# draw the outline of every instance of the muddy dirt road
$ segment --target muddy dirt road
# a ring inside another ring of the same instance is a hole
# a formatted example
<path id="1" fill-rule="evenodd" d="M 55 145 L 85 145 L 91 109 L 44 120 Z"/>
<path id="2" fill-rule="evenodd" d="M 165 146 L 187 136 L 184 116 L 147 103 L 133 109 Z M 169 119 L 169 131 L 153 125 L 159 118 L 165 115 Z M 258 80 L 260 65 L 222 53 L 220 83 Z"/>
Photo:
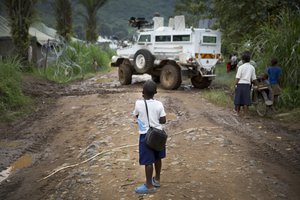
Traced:
<path id="1" fill-rule="evenodd" d="M 116 73 L 110 73 L 73 84 L 69 87 L 58 87 L 41 82 L 30 85 L 30 80 L 27 81 L 27 93 L 40 97 L 39 101 L 44 103 L 36 112 L 23 120 L 0 129 L 0 199 L 15 200 L 23 199 L 76 200 L 102 199 L 107 200 L 158 199 L 162 200 L 191 199 L 257 200 L 276 199 L 300 199 L 300 133 L 298 128 L 286 125 L 276 120 L 259 118 L 254 113 L 249 119 L 239 118 L 233 115 L 231 105 L 226 108 L 217 107 L 202 98 L 200 90 L 191 89 L 185 85 L 176 91 L 167 91 L 159 89 L 156 98 L 164 103 L 168 121 L 165 127 L 169 135 L 167 151 L 167 158 L 163 160 L 161 186 L 156 194 L 140 195 L 134 193 L 134 188 L 144 182 L 144 168 L 138 164 L 138 132 L 131 113 L 136 99 L 141 98 L 141 88 L 145 77 L 134 77 L 135 83 L 129 86 L 119 86 Z"/>

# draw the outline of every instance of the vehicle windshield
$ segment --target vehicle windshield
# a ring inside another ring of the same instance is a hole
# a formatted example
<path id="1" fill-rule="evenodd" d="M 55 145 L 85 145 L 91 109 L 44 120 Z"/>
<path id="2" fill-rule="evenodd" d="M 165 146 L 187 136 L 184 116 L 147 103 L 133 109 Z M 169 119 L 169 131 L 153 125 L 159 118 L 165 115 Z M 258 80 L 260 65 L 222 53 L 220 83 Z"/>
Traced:
<path id="1" fill-rule="evenodd" d="M 139 40 L 137 41 L 142 42 L 151 42 L 151 35 L 150 34 L 148 35 L 140 35 Z"/>

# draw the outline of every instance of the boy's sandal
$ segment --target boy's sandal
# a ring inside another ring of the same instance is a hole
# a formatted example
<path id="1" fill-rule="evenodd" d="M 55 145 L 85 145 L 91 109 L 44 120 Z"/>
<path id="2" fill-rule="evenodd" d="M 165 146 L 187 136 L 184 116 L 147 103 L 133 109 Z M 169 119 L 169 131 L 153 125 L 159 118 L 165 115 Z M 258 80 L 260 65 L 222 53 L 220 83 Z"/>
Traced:
<path id="1" fill-rule="evenodd" d="M 158 181 L 157 182 L 153 176 L 152 178 L 152 185 L 155 187 L 160 187 L 160 183 Z"/>
<path id="2" fill-rule="evenodd" d="M 135 191 L 136 193 L 141 194 L 148 194 L 155 193 L 157 189 L 156 188 L 148 189 L 145 184 L 142 184 L 142 185 L 136 188 Z"/>

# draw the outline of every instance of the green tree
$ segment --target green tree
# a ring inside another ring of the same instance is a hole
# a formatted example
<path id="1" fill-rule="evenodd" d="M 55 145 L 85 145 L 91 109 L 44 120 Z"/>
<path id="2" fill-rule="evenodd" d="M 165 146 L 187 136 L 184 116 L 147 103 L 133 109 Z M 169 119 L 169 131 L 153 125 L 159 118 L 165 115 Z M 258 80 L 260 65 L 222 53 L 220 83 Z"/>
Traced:
<path id="1" fill-rule="evenodd" d="M 70 41 L 72 33 L 72 8 L 70 0 L 55 0 L 54 4 L 54 8 L 56 17 L 56 29 L 59 35 L 61 35 L 68 41 Z"/>
<path id="2" fill-rule="evenodd" d="M 212 0 L 212 16 L 217 18 L 220 30 L 222 31 L 223 45 L 227 47 L 231 52 L 237 50 L 241 45 L 241 41 L 251 41 L 258 33 L 258 31 L 265 23 L 274 24 L 278 23 L 278 19 L 277 16 L 283 9 L 288 8 L 295 9 L 299 6 L 299 2 L 295 0 L 266 0 L 246 1 L 232 0 L 228 1 L 220 0 Z"/>
<path id="3" fill-rule="evenodd" d="M 35 18 L 35 12 L 34 7 L 37 2 L 37 0 L 4 0 L 4 5 L 8 14 L 8 18 L 11 30 L 11 34 L 12 36 L 13 42 L 16 48 L 16 52 L 24 62 L 27 58 L 27 51 L 30 44 L 29 28 Z"/>
<path id="4" fill-rule="evenodd" d="M 186 20 L 187 25 L 197 27 L 200 19 L 207 15 L 207 11 L 208 7 L 207 4 L 207 0 L 177 0 L 175 6 L 175 13 L 176 15 L 181 14 L 179 15 L 184 15 Z"/>
<path id="5" fill-rule="evenodd" d="M 300 93 L 300 78 L 300 36 L 299 38 L 300 30 L 300 9 L 295 12 L 288 9 L 283 9 L 278 15 L 275 20 L 276 24 L 265 23 L 258 31 L 259 34 L 255 37 L 253 42 L 254 50 L 261 64 L 260 71 L 264 72 L 266 67 L 270 65 L 270 58 L 277 58 L 283 70 L 282 80 L 282 84 L 286 87 L 296 90 Z"/>
<path id="6" fill-rule="evenodd" d="M 86 26 L 86 40 L 90 42 L 94 42 L 97 41 L 98 36 L 97 31 L 97 12 L 104 4 L 107 0 L 79 0 L 80 4 L 85 8 L 86 12 L 86 14 L 84 15 Z"/>

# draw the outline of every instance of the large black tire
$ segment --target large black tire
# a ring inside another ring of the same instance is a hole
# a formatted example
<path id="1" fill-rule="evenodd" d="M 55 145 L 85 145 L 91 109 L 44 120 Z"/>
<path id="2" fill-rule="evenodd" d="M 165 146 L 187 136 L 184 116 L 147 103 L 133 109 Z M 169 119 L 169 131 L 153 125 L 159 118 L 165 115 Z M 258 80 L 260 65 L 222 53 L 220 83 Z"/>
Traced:
<path id="1" fill-rule="evenodd" d="M 132 71 L 131 67 L 127 64 L 122 63 L 119 67 L 118 70 L 119 82 L 120 80 L 121 85 L 127 85 L 131 84 L 132 80 Z"/>
<path id="2" fill-rule="evenodd" d="M 174 90 L 178 88 L 181 84 L 182 81 L 181 76 L 181 72 L 179 67 L 178 66 L 167 64 L 169 65 L 165 65 L 162 69 L 160 77 L 160 81 L 163 88 L 169 90 Z"/>
<path id="3" fill-rule="evenodd" d="M 154 57 L 151 53 L 151 52 L 145 49 L 141 49 L 137 51 L 134 56 L 134 68 L 136 72 L 141 73 L 145 73 L 149 71 L 153 66 L 154 61 Z"/>
<path id="4" fill-rule="evenodd" d="M 195 76 L 191 78 L 192 85 L 196 88 L 201 89 L 208 88 L 208 87 L 211 83 L 213 81 L 206 77 L 202 77 L 200 74 L 197 76 Z"/>

